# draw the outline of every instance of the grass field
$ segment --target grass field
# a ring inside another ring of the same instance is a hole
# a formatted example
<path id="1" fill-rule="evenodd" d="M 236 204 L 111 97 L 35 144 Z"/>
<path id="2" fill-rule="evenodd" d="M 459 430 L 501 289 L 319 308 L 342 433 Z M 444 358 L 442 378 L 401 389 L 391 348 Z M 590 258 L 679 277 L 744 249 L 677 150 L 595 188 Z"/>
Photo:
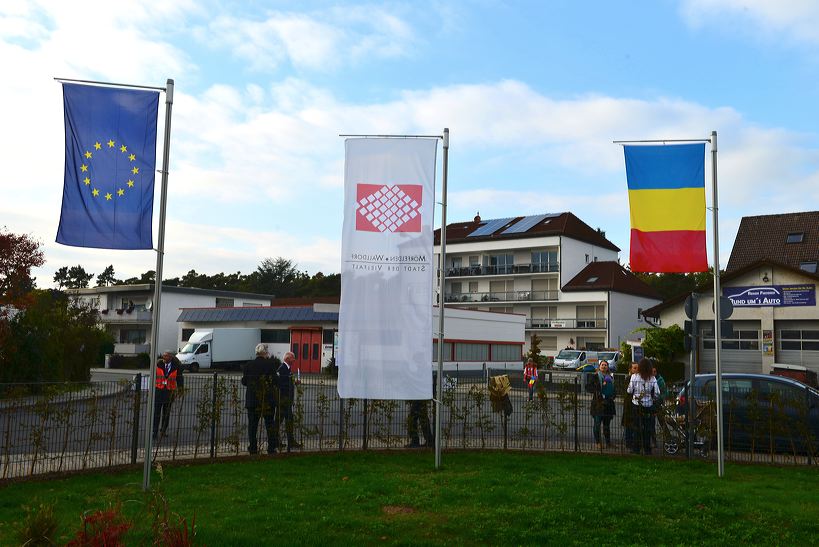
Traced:
<path id="1" fill-rule="evenodd" d="M 170 510 L 196 522 L 196 543 L 212 545 L 319 544 L 351 545 L 389 543 L 410 544 L 763 544 L 808 545 L 819 543 L 819 471 L 815 468 L 727 465 L 725 478 L 718 480 L 714 464 L 611 456 L 485 452 L 456 452 L 443 454 L 444 469 L 434 472 L 432 451 L 319 454 L 228 461 L 220 463 L 164 466 L 162 479 L 154 473 L 154 485 L 168 501 Z M 151 543 L 149 500 L 141 491 L 141 467 L 114 474 L 89 474 L 45 481 L 14 483 L 0 487 L 0 545 L 16 545 L 15 529 L 25 514 L 21 506 L 52 502 L 59 520 L 58 541 L 70 539 L 78 528 L 82 512 L 122 502 L 122 512 L 135 524 L 126 537 L 127 545 Z"/>

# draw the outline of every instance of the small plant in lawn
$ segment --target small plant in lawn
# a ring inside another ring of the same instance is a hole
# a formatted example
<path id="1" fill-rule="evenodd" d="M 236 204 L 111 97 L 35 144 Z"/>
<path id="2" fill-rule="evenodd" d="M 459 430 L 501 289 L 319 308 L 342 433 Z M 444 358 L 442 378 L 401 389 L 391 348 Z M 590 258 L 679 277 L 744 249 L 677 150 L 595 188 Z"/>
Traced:
<path id="1" fill-rule="evenodd" d="M 124 545 L 123 537 L 133 525 L 121 513 L 121 504 L 106 509 L 93 511 L 82 516 L 82 528 L 76 532 L 74 539 L 66 544 L 70 547 L 101 546 L 115 546 Z"/>
<path id="2" fill-rule="evenodd" d="M 54 514 L 54 508 L 52 504 L 40 504 L 36 506 L 24 506 L 23 509 L 25 515 L 22 520 L 18 525 L 16 532 L 17 540 L 19 545 L 30 546 L 47 546 L 56 545 L 55 539 L 58 526 L 58 521 Z"/>

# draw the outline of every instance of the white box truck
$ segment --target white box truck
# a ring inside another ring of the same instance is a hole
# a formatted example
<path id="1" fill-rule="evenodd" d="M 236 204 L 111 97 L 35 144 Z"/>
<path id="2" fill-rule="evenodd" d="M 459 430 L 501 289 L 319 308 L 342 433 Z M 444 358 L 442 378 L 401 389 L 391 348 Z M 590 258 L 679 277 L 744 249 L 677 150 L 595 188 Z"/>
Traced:
<path id="1" fill-rule="evenodd" d="M 200 369 L 215 368 L 238 368 L 247 361 L 253 359 L 255 355 L 255 346 L 260 343 L 261 333 L 259 328 L 215 328 L 213 329 L 197 329 L 190 337 L 187 343 L 177 355 L 183 370 L 195 372 Z"/>

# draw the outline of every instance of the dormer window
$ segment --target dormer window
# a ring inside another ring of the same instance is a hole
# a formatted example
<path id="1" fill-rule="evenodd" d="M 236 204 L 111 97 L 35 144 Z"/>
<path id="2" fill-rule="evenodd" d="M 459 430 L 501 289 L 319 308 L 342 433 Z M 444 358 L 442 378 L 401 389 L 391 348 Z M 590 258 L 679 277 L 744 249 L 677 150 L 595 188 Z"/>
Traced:
<path id="1" fill-rule="evenodd" d="M 800 269 L 810 273 L 817 273 L 817 261 L 808 261 L 806 262 L 801 262 L 800 265 Z"/>
<path id="2" fill-rule="evenodd" d="M 803 232 L 799 232 L 797 233 L 790 233 L 788 234 L 786 239 L 786 243 L 801 243 L 803 240 L 804 234 Z"/>

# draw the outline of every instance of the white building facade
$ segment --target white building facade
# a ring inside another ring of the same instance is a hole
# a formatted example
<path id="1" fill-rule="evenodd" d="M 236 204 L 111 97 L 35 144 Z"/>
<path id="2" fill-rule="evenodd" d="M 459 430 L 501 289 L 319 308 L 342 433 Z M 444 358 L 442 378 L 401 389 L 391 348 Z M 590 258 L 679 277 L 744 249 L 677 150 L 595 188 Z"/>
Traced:
<path id="1" fill-rule="evenodd" d="M 661 302 L 656 293 L 619 265 L 617 247 L 605 238 L 604 232 L 591 228 L 570 212 L 483 221 L 479 216 L 471 222 L 447 225 L 444 303 L 448 307 L 520 314 L 526 318 L 526 351 L 530 346 L 533 334 L 540 338 L 542 354 L 554 356 L 560 349 L 568 347 L 591 349 L 618 347 L 641 322 L 639 311 Z M 440 229 L 435 232 L 435 253 L 440 264 Z"/>
<path id="2" fill-rule="evenodd" d="M 153 284 L 138 284 L 69 290 L 68 293 L 99 310 L 100 323 L 113 335 L 115 342 L 114 353 L 128 355 L 150 352 L 154 289 Z M 274 296 L 270 295 L 169 286 L 163 285 L 159 320 L 158 351 L 177 351 L 179 342 L 177 319 L 182 308 L 220 308 L 269 306 Z"/>

